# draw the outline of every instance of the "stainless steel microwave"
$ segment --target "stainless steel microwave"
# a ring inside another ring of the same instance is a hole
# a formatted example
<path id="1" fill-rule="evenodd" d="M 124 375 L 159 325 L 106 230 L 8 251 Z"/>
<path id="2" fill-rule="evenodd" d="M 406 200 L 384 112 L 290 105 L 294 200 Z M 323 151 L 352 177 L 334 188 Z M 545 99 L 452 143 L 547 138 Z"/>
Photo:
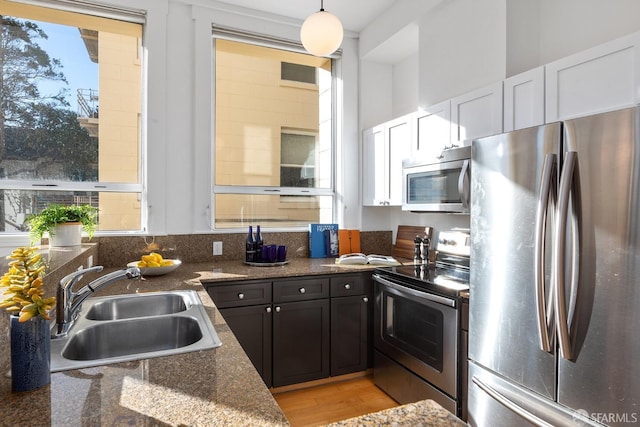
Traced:
<path id="1" fill-rule="evenodd" d="M 431 162 L 409 159 L 403 161 L 403 193 L 402 210 L 420 212 L 442 212 L 469 213 L 471 166 L 471 146 L 466 146 L 444 150 L 437 159 Z"/>

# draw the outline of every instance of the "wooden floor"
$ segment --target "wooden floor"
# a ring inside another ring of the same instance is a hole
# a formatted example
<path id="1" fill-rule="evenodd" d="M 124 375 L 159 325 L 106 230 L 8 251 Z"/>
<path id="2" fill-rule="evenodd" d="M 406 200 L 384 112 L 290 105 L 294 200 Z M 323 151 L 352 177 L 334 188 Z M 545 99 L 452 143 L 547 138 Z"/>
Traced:
<path id="1" fill-rule="evenodd" d="M 293 427 L 312 426 L 322 426 L 332 422 L 338 421 L 398 406 L 398 404 L 375 385 L 371 376 L 367 376 L 329 384 L 325 384 L 303 389 L 278 393 L 274 393 L 274 397 L 289 421 Z"/>

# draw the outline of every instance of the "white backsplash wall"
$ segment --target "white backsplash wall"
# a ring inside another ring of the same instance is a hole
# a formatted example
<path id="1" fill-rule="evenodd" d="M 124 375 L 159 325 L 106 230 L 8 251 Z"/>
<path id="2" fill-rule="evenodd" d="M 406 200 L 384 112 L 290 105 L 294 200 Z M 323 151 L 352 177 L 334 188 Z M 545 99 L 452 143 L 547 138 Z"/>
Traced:
<path id="1" fill-rule="evenodd" d="M 437 238 L 439 232 L 445 230 L 450 230 L 454 228 L 469 228 L 470 224 L 470 219 L 469 215 L 461 214 L 435 213 L 420 213 L 404 212 L 398 207 L 391 215 L 391 220 L 394 224 L 392 228 L 393 232 L 392 240 L 395 244 L 397 229 L 397 225 L 426 226 L 430 226 L 434 228 L 434 237 Z"/>
<path id="2" fill-rule="evenodd" d="M 400 207 L 367 207 L 363 209 L 363 231 L 368 230 L 376 230 L 389 229 L 393 231 L 392 240 L 395 245 L 395 243 L 398 225 L 423 226 L 430 226 L 434 228 L 434 237 L 439 231 L 457 228 L 469 228 L 470 224 L 470 220 L 469 215 L 459 214 L 435 213 L 417 213 L 402 211 Z"/>

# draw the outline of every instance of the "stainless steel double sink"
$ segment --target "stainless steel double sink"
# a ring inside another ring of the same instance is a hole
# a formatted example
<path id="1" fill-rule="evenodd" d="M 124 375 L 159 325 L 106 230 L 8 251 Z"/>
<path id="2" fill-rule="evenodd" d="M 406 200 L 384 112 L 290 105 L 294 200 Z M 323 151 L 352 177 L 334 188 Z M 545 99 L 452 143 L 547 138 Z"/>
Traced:
<path id="1" fill-rule="evenodd" d="M 68 334 L 62 337 L 56 337 L 51 340 L 51 372 L 82 368 L 208 349 L 220 346 L 221 342 L 196 291 L 187 290 L 181 291 L 159 292 L 101 297 L 94 297 L 85 301 L 78 317 Z"/>

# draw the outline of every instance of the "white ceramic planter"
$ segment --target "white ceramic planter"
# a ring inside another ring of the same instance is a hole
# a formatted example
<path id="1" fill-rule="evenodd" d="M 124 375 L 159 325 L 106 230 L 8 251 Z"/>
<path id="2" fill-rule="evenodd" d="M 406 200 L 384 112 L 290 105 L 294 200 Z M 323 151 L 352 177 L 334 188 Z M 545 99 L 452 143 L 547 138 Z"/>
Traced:
<path id="1" fill-rule="evenodd" d="M 78 222 L 71 223 L 60 224 L 54 229 L 53 234 L 49 238 L 49 247 L 62 247 L 77 246 L 81 244 L 81 239 L 82 225 Z"/>

